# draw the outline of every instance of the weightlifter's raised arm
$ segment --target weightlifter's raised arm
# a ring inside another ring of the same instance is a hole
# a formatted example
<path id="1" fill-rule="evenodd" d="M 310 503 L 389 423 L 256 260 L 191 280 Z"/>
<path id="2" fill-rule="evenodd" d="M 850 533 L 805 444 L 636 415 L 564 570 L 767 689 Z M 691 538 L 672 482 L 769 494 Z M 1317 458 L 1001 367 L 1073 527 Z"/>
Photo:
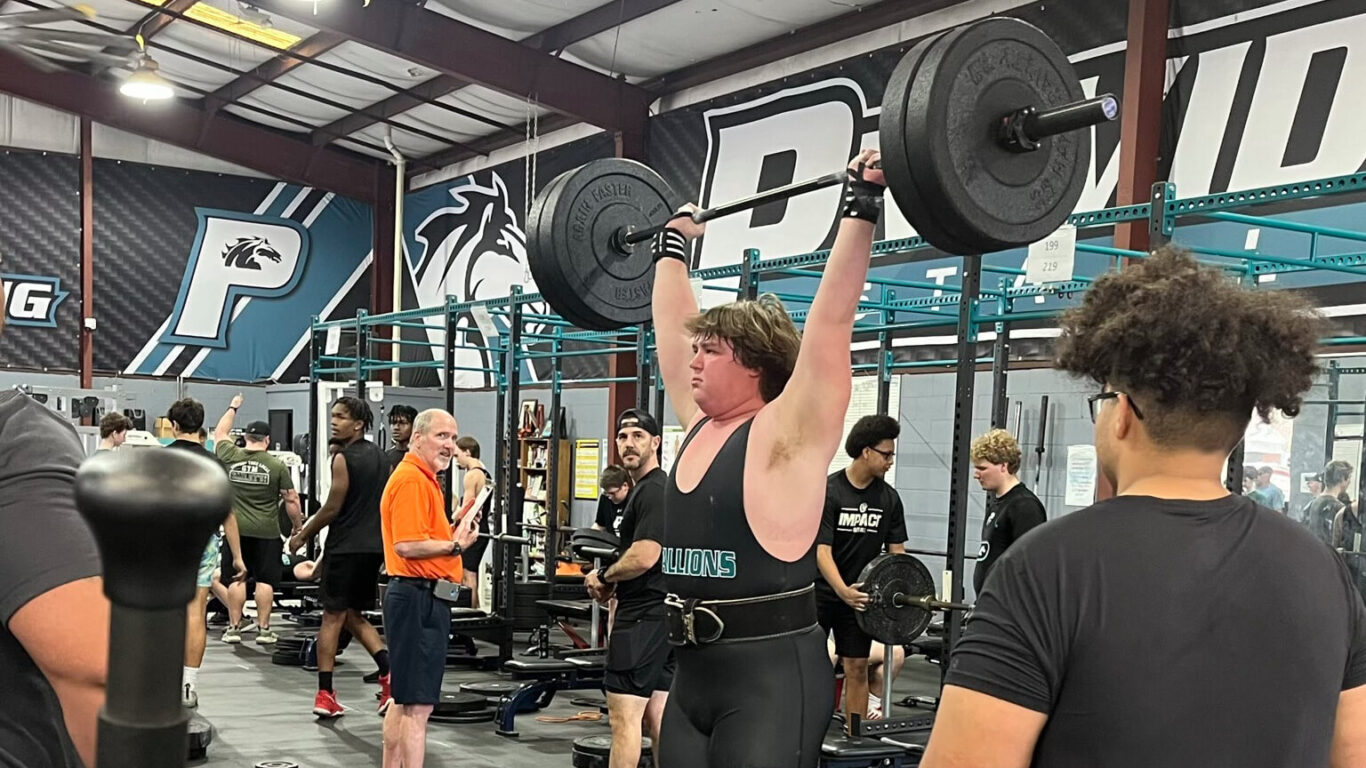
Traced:
<path id="1" fill-rule="evenodd" d="M 667 229 L 655 237 L 652 247 L 656 264 L 652 298 L 652 319 L 655 329 L 660 371 L 669 400 L 681 425 L 688 429 L 699 412 L 691 392 L 690 360 L 693 356 L 692 337 L 686 328 L 686 322 L 700 312 L 689 280 L 687 242 L 701 235 L 706 226 L 694 222 L 684 214 L 669 222 Z M 696 210 L 695 206 L 687 205 L 685 210 Z"/>
<path id="2" fill-rule="evenodd" d="M 865 149 L 848 164 L 852 176 L 846 184 L 837 236 L 805 322 L 801 344 L 793 372 L 783 391 L 769 407 L 776 426 L 775 456 L 807 455 L 818 458 L 823 467 L 838 448 L 851 389 L 850 344 L 857 307 L 863 292 L 869 266 L 875 225 L 881 210 L 885 182 L 882 171 L 872 166 L 881 158 L 879 152 Z"/>

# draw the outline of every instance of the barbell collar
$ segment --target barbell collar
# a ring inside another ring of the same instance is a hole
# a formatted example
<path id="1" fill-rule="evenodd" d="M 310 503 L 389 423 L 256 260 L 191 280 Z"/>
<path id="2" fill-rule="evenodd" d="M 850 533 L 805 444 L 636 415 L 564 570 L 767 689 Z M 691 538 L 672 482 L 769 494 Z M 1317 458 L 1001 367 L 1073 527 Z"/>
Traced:
<path id="1" fill-rule="evenodd" d="M 1002 121 L 999 139 L 1005 148 L 1019 152 L 1030 152 L 1038 149 L 1042 140 L 1048 137 L 1085 128 L 1114 120 L 1119 115 L 1119 103 L 1115 95 L 1109 93 L 1040 111 L 1031 105 L 1005 116 Z"/>

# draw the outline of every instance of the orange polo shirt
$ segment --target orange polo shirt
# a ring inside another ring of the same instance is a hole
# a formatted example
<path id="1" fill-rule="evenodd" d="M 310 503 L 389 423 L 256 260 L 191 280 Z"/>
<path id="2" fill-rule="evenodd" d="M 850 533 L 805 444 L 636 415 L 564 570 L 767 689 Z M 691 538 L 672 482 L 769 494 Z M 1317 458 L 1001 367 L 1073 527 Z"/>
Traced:
<path id="1" fill-rule="evenodd" d="M 462 557 L 447 555 L 423 559 L 400 558 L 395 549 L 396 542 L 430 540 L 453 541 L 453 531 L 445 515 L 444 495 L 436 477 L 424 463 L 412 453 L 408 453 L 390 475 L 382 496 L 380 508 L 386 570 L 389 575 L 428 579 L 444 579 L 460 583 L 463 574 Z"/>

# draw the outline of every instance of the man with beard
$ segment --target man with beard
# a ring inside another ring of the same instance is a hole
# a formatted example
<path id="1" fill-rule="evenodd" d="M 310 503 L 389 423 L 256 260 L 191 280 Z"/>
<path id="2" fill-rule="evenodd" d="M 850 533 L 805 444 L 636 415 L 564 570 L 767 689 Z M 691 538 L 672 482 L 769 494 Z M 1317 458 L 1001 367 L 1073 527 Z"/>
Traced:
<path id="1" fill-rule="evenodd" d="M 620 525 L 621 556 L 615 564 L 589 573 L 584 581 L 593 597 L 602 602 L 615 592 L 616 606 L 609 637 L 604 684 L 612 729 L 611 768 L 635 768 L 640 758 L 642 717 L 656 743 L 675 663 L 664 619 L 664 588 L 660 561 L 664 498 L 667 476 L 657 462 L 662 433 L 656 419 L 645 410 L 632 408 L 619 415 L 616 442 L 621 463 L 634 481 Z"/>

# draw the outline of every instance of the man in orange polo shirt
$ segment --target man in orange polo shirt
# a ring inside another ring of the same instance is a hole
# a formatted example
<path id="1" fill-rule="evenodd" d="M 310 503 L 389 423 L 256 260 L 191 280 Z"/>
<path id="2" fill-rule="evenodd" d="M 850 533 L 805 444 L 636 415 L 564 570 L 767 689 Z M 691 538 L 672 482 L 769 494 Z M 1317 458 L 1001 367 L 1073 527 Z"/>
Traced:
<path id="1" fill-rule="evenodd" d="M 454 532 L 446 517 L 444 496 L 435 475 L 448 469 L 455 453 L 458 425 L 452 414 L 433 408 L 419 414 L 414 421 L 408 452 L 390 475 L 382 497 L 380 508 L 386 570 L 390 576 L 384 600 L 384 625 L 390 650 L 392 705 L 388 707 L 383 726 L 383 768 L 423 768 L 427 720 L 440 697 L 450 629 L 450 607 L 463 575 L 461 552 L 477 540 L 479 514 L 468 514 Z"/>

